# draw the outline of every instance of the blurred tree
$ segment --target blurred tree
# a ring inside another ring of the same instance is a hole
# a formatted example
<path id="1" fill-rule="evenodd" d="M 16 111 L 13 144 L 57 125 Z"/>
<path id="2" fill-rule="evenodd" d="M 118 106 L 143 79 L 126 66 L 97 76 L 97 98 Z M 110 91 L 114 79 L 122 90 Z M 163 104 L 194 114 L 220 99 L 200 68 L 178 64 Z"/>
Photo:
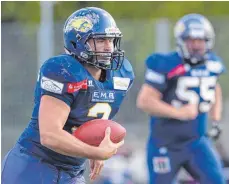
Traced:
<path id="1" fill-rule="evenodd" d="M 83 7 L 87 7 L 92 6 L 101 7 L 100 4 L 101 4 L 100 2 L 92 1 L 93 2 L 87 1 L 76 1 L 66 2 L 58 1 L 60 2 L 55 2 L 55 20 L 66 20 L 67 17 L 71 14 L 78 9 Z"/>
<path id="2" fill-rule="evenodd" d="M 39 2 L 25 1 L 18 2 L 8 1 L 3 1 L 5 2 L 1 2 L 1 21 L 4 22 L 14 21 L 31 22 L 38 22 L 40 19 L 40 4 Z"/>
<path id="3" fill-rule="evenodd" d="M 181 16 L 187 13 L 192 13 L 194 12 L 203 14 L 209 16 L 225 15 L 229 15 L 229 2 L 208 1 L 201 1 L 187 2 L 183 1 L 175 2 L 168 1 L 154 2 L 146 1 L 142 2 L 138 1 L 133 2 L 129 1 L 122 2 L 118 1 L 70 1 L 72 2 L 57 1 L 55 4 L 55 20 L 65 20 L 71 13 L 80 8 L 90 6 L 95 6 L 106 9 L 109 12 L 116 18 L 129 19 L 151 19 L 161 17 L 167 17 L 176 19 Z M 39 17 L 40 7 L 39 2 L 22 1 L 20 2 L 4 1 L 1 6 L 2 14 L 2 21 L 12 21 L 35 22 L 39 22 Z"/>

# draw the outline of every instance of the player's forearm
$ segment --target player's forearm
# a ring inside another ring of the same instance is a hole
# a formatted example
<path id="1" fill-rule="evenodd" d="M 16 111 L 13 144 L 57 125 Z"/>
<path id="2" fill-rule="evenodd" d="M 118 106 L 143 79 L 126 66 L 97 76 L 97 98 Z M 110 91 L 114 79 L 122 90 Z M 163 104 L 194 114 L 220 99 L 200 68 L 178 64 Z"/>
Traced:
<path id="1" fill-rule="evenodd" d="M 162 100 L 154 98 L 148 97 L 149 98 L 144 97 L 140 99 L 142 100 L 138 100 L 137 103 L 138 108 L 142 109 L 142 110 L 150 115 L 155 116 L 171 118 L 178 118 L 178 109 L 177 109 L 169 104 L 162 101 Z"/>
<path id="2" fill-rule="evenodd" d="M 214 121 L 220 121 L 221 119 L 221 107 L 215 104 L 214 104 L 211 110 L 210 115 L 211 119 Z"/>
<path id="3" fill-rule="evenodd" d="M 219 121 L 221 120 L 222 108 L 222 92 L 221 88 L 219 84 L 217 84 L 215 94 L 215 102 L 212 107 L 210 112 L 210 116 L 213 121 Z"/>
<path id="4" fill-rule="evenodd" d="M 100 148 L 88 145 L 79 140 L 67 132 L 63 130 L 58 131 L 60 132 L 50 132 L 44 133 L 41 137 L 41 141 L 42 145 L 43 145 L 54 151 L 68 156 L 77 157 L 83 157 L 91 159 L 102 159 L 101 156 L 101 152 Z"/>
<path id="5" fill-rule="evenodd" d="M 44 95 L 41 100 L 39 112 L 39 124 L 40 136 L 41 144 L 57 152 L 68 156 L 79 157 L 84 157 L 94 159 L 101 159 L 101 148 L 94 147 L 84 143 L 73 136 L 63 129 L 65 123 L 69 115 L 70 111 L 70 107 L 60 100 L 50 96 Z"/>

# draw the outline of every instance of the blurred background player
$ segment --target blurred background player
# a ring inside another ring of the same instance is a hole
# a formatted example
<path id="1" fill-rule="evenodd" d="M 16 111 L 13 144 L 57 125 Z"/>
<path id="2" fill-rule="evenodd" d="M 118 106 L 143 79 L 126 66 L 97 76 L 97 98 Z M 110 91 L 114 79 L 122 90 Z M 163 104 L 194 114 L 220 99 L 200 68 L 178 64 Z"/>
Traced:
<path id="1" fill-rule="evenodd" d="M 146 60 L 146 66 L 145 81 L 139 93 L 137 101 L 137 106 L 144 111 L 151 115 L 150 124 L 150 135 L 148 140 L 147 153 L 147 159 L 150 184 L 171 183 L 175 181 L 175 177 L 181 166 L 194 178 L 202 184 L 223 184 L 225 183 L 221 165 L 218 154 L 213 148 L 212 143 L 206 135 L 207 120 L 209 111 L 214 124 L 214 128 L 218 134 L 220 133 L 216 123 L 221 119 L 221 104 L 222 99 L 221 88 L 218 82 L 219 75 L 224 72 L 224 67 L 219 57 L 212 52 L 214 44 L 215 34 L 212 25 L 204 16 L 197 14 L 188 14 L 180 19 L 175 26 L 174 33 L 177 45 L 177 51 L 166 54 L 155 53 L 149 56 Z"/>
<path id="2" fill-rule="evenodd" d="M 16 144 L 6 156 L 3 162 L 2 173 L 2 183 L 7 184 L 23 183 L 24 184 L 45 184 L 56 183 L 60 184 L 75 183 L 85 183 L 83 175 L 85 169 L 84 165 L 86 158 L 91 159 L 91 165 L 92 171 L 90 175 L 91 180 L 94 180 L 99 174 L 103 165 L 103 160 L 110 158 L 124 142 L 113 144 L 109 139 L 110 129 L 106 129 L 106 136 L 99 147 L 93 147 L 82 142 L 71 135 L 75 128 L 90 120 L 98 118 L 109 119 L 113 118 L 120 106 L 122 101 L 132 84 L 134 76 L 132 68 L 128 60 L 124 58 L 124 51 L 120 49 L 120 43 L 122 35 L 111 15 L 107 12 L 99 8 L 92 7 L 81 9 L 73 13 L 67 20 L 64 26 L 64 45 L 66 54 L 58 55 L 47 60 L 41 67 L 37 81 L 35 93 L 35 103 L 31 121 L 18 140 Z"/>

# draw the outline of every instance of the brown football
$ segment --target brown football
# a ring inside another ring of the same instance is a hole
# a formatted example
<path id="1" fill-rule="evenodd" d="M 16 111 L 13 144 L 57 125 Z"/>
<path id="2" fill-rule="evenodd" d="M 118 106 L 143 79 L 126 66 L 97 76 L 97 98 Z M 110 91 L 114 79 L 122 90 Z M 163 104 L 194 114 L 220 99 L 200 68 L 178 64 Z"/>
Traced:
<path id="1" fill-rule="evenodd" d="M 79 139 L 83 142 L 93 146 L 99 146 L 105 135 L 105 131 L 107 127 L 110 127 L 111 129 L 111 133 L 110 138 L 112 142 L 117 143 L 123 140 L 126 134 L 126 129 L 118 123 L 114 121 L 110 120 L 100 119 L 94 119 L 83 124 L 74 131 L 73 134 L 75 137 Z"/>

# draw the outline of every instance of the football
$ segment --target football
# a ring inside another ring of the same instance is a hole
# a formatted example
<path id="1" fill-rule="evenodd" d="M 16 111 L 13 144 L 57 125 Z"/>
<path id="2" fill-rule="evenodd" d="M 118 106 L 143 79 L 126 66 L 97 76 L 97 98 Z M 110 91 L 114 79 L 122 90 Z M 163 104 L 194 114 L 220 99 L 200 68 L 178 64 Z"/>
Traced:
<path id="1" fill-rule="evenodd" d="M 76 129 L 73 133 L 74 136 L 79 139 L 83 142 L 93 146 L 99 146 L 105 135 L 105 131 L 108 126 L 109 128 L 110 126 L 111 130 L 110 138 L 112 142 L 117 143 L 123 140 L 126 134 L 126 129 L 118 123 L 111 120 L 99 119 L 95 119 L 85 123 Z"/>

